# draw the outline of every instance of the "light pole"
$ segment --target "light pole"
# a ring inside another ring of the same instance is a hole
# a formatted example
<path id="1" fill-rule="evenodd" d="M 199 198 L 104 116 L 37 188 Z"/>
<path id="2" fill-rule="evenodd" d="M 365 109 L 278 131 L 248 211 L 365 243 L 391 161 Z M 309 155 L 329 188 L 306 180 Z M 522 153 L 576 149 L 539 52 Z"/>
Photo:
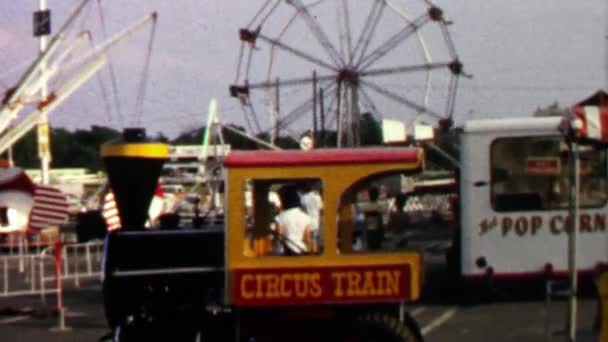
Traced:
<path id="1" fill-rule="evenodd" d="M 568 310 L 568 341 L 572 342 L 576 341 L 577 322 L 577 300 L 578 284 L 577 261 L 577 244 L 579 232 L 580 185 L 580 153 L 578 144 L 575 142 L 569 142 L 571 178 L 570 201 L 569 206 L 570 228 L 570 233 L 568 237 L 568 253 L 569 283 L 570 287 L 569 291 Z"/>
<path id="2" fill-rule="evenodd" d="M 49 137 L 48 115 L 44 114 L 41 118 L 38 124 L 37 134 L 38 146 L 38 154 L 41 164 L 41 180 L 42 184 L 49 184 L 49 171 L 51 159 L 51 155 Z M 47 49 L 48 41 L 48 36 L 51 31 L 51 17 L 50 10 L 47 9 L 47 0 L 39 0 L 39 10 L 34 13 L 33 22 L 34 36 L 39 38 L 39 51 L 41 55 Z M 41 99 L 43 103 L 47 101 L 48 93 L 48 89 L 47 82 L 44 78 L 44 74 L 46 70 L 46 61 L 43 61 L 41 67 L 41 74 L 43 74 L 43 83 L 40 91 Z"/>

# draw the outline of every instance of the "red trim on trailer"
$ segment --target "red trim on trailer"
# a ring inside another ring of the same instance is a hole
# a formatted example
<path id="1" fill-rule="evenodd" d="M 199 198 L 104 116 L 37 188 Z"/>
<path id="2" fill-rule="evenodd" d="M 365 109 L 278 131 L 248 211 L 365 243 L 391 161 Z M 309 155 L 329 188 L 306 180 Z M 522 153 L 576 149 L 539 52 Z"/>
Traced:
<path id="1" fill-rule="evenodd" d="M 271 167 L 294 166 L 314 166 L 337 165 L 362 164 L 391 163 L 408 163 L 417 164 L 421 162 L 419 149 L 413 148 L 350 148 L 348 149 L 320 149 L 307 151 L 295 150 L 273 151 L 231 151 L 224 162 L 226 167 Z"/>

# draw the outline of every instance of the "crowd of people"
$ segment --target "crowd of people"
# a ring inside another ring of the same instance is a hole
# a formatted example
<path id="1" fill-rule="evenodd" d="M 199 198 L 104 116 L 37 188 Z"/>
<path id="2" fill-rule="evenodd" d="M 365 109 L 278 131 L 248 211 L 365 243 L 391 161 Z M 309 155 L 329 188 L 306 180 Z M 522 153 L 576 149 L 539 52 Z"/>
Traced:
<path id="1" fill-rule="evenodd" d="M 322 226 L 323 200 L 319 185 L 311 182 L 304 185 L 288 184 L 284 185 L 277 190 L 277 199 L 272 201 L 272 206 L 274 210 L 271 228 L 273 232 L 275 243 L 272 254 L 292 255 L 320 253 L 323 249 Z M 372 186 L 361 192 L 353 205 L 354 212 L 353 251 L 373 251 L 402 248 L 406 247 L 408 239 L 414 227 L 410 214 L 404 209 L 408 198 L 406 194 L 399 194 L 393 198 L 389 198 L 384 187 Z"/>
<path id="2" fill-rule="evenodd" d="M 411 233 L 414 228 L 413 221 L 410 214 L 405 209 L 408 197 L 405 193 L 400 193 L 393 198 L 389 198 L 385 186 L 371 186 L 367 190 L 360 192 L 355 208 L 357 225 L 354 250 L 367 250 L 371 251 L 393 249 L 404 247 L 407 245 L 407 238 Z"/>

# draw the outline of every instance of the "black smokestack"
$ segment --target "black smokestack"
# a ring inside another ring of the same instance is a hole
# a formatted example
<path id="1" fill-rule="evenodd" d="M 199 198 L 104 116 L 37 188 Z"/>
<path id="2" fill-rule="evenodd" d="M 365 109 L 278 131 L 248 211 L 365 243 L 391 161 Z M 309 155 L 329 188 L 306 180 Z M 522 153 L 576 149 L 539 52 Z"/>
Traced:
<path id="1" fill-rule="evenodd" d="M 121 137 L 116 140 L 109 142 L 101 146 L 101 154 L 106 167 L 109 183 L 114 195 L 119 212 L 122 229 L 131 230 L 143 229 L 148 216 L 148 210 L 153 196 L 156 189 L 163 164 L 168 157 L 168 145 L 148 140 L 144 128 L 126 128 Z"/>

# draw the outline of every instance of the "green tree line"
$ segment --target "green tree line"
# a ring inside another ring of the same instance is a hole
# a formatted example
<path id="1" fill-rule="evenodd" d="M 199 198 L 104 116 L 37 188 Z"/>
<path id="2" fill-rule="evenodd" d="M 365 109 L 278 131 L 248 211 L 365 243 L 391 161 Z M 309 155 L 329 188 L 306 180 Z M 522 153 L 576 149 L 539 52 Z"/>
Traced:
<path id="1" fill-rule="evenodd" d="M 113 128 L 101 126 L 92 126 L 88 129 L 81 129 L 70 131 L 63 128 L 52 128 L 50 133 L 52 160 L 51 168 L 86 168 L 92 171 L 98 171 L 103 169 L 103 163 L 99 154 L 100 146 L 104 143 L 119 137 L 121 133 Z M 38 158 L 36 134 L 34 130 L 21 139 L 12 149 L 13 160 L 17 166 L 24 168 L 37 168 L 41 165 Z M 361 116 L 359 140 L 362 146 L 382 145 L 382 135 L 380 124 L 373 115 L 366 113 Z M 238 134 L 234 133 L 234 129 L 245 133 L 245 128 L 235 125 L 228 125 L 232 129 L 222 128 L 222 133 L 225 143 L 230 144 L 232 149 L 241 150 L 253 150 L 261 148 L 257 143 Z M 161 131 L 151 138 L 176 145 L 193 145 L 200 144 L 206 127 L 202 126 L 183 132 L 173 139 L 169 139 Z M 435 143 L 440 149 L 458 160 L 458 128 L 443 132 L 438 130 Z M 326 147 L 336 146 L 337 136 L 335 131 L 317 132 L 315 139 L 317 146 Z M 433 169 L 451 169 L 444 156 L 429 148 L 428 152 L 429 166 Z M 556 102 L 546 107 L 537 109 L 532 115 L 537 116 L 543 116 L 562 115 L 567 109 L 560 107 Z M 282 136 L 275 141 L 276 145 L 284 149 L 299 149 L 299 142 L 292 137 Z M 256 138 L 268 141 L 268 135 L 261 135 Z"/>
<path id="2" fill-rule="evenodd" d="M 120 137 L 121 132 L 109 127 L 99 126 L 92 126 L 88 129 L 78 129 L 74 131 L 70 131 L 63 128 L 51 128 L 50 135 L 52 160 L 51 167 L 56 168 L 86 168 L 92 171 L 98 171 L 103 169 L 103 164 L 99 153 L 101 144 Z M 40 164 L 38 157 L 36 131 L 34 130 L 23 137 L 12 149 L 12 154 L 15 165 L 24 168 L 38 168 Z M 231 149 L 242 150 L 255 150 L 261 147 L 252 140 L 234 132 L 234 130 L 245 132 L 243 127 L 235 125 L 228 125 L 230 128 L 222 127 L 222 134 L 225 143 L 231 145 Z M 206 127 L 202 126 L 183 132 L 173 139 L 169 139 L 161 132 L 150 138 L 176 145 L 195 145 L 200 144 Z M 379 126 L 371 114 L 364 114 L 361 120 L 361 139 L 362 145 L 376 145 L 381 144 L 381 134 Z M 284 149 L 299 149 L 299 142 L 290 136 L 279 136 L 275 142 L 276 145 Z M 336 146 L 336 131 L 327 131 L 317 135 L 316 140 L 324 146 Z M 255 137 L 269 142 L 269 136 L 263 134 Z"/>

